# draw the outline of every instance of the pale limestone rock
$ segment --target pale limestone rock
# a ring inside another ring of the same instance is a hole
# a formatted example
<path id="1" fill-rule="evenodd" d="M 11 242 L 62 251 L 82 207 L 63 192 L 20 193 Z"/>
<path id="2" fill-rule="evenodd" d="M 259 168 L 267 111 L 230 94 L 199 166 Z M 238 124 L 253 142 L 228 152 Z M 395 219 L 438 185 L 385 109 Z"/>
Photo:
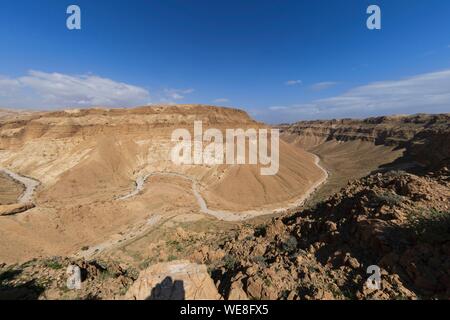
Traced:
<path id="1" fill-rule="evenodd" d="M 140 273 L 139 277 L 130 288 L 125 296 L 126 299 L 145 300 L 149 299 L 153 300 L 217 300 L 221 298 L 214 284 L 207 271 L 206 266 L 193 263 L 186 260 L 175 261 L 155 264 Z"/>

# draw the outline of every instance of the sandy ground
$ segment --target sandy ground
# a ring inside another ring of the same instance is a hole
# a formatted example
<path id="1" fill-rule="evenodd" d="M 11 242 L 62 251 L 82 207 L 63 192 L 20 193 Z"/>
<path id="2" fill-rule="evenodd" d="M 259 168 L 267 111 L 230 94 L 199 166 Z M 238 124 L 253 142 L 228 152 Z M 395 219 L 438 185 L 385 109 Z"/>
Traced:
<path id="1" fill-rule="evenodd" d="M 207 202 L 199 191 L 198 181 L 194 178 L 183 174 L 168 172 L 155 172 L 150 174 L 138 176 L 135 182 L 135 189 L 129 193 L 118 198 L 120 200 L 125 200 L 137 196 L 144 188 L 146 181 L 150 178 L 156 176 L 161 176 L 178 177 L 186 179 L 192 183 L 192 192 L 198 203 L 200 212 L 210 215 L 220 220 L 227 221 L 243 221 L 254 218 L 258 216 L 276 214 L 302 205 L 322 184 L 326 183 L 328 176 L 328 172 L 319 164 L 320 160 L 319 156 L 314 155 L 314 163 L 322 172 L 322 176 L 311 186 L 310 186 L 302 196 L 291 203 L 279 208 L 255 210 L 239 212 L 234 212 L 222 210 L 215 210 L 208 208 Z"/>
<path id="2" fill-rule="evenodd" d="M 150 179 L 156 177 L 180 178 L 191 182 L 191 191 L 197 202 L 200 212 L 210 216 L 221 221 L 232 222 L 237 222 L 252 219 L 256 217 L 281 213 L 287 210 L 301 206 L 322 184 L 326 183 L 328 175 L 327 171 L 319 165 L 320 158 L 314 155 L 315 163 L 323 172 L 323 177 L 310 187 L 307 193 L 288 206 L 272 209 L 256 210 L 241 212 L 219 211 L 209 209 L 205 200 L 198 189 L 198 184 L 197 180 L 191 177 L 181 174 L 169 172 L 156 172 L 149 174 L 139 175 L 135 182 L 135 188 L 128 193 L 117 198 L 118 201 L 125 200 L 129 200 L 140 195 L 144 190 L 146 183 L 151 183 Z M 148 218 L 146 222 L 143 222 L 129 229 L 129 231 L 123 234 L 119 234 L 101 243 L 84 249 L 75 254 L 76 257 L 80 257 L 89 258 L 127 245 L 148 233 L 150 230 L 158 228 L 170 221 L 176 220 L 175 217 L 181 217 L 181 215 L 171 214 L 163 216 L 156 214 Z M 177 222 L 184 222 L 190 219 L 182 219 Z"/>

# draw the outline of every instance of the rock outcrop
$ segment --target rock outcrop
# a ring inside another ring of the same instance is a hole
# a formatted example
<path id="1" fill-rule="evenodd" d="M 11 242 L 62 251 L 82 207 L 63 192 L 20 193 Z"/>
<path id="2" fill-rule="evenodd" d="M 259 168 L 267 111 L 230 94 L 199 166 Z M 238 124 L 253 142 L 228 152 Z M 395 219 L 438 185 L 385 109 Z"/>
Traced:
<path id="1" fill-rule="evenodd" d="M 4 216 L 13 215 L 19 213 L 24 212 L 35 207 L 36 206 L 32 203 L 25 203 L 23 204 L 1 205 L 0 206 L 0 216 Z"/>
<path id="2" fill-rule="evenodd" d="M 193 263 L 183 260 L 166 262 L 153 265 L 140 273 L 139 277 L 130 288 L 126 295 L 126 299 L 141 300 L 216 300 L 221 299 L 214 284 L 207 271 L 206 266 Z"/>

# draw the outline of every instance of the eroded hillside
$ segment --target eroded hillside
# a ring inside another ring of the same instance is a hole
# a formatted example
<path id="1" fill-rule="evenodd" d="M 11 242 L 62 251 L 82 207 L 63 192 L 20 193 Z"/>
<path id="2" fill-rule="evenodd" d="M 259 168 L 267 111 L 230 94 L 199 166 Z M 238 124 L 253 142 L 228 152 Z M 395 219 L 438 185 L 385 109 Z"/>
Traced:
<path id="1" fill-rule="evenodd" d="M 245 112 L 235 109 L 193 105 L 144 107 L 129 109 L 90 109 L 47 112 L 6 112 L 0 121 L 0 166 L 34 185 L 24 191 L 33 195 L 33 203 L 1 208 L 0 239 L 0 257 L 3 261 L 14 262 L 39 256 L 76 254 L 85 246 L 103 251 L 110 247 L 112 242 L 129 240 L 149 228 L 147 220 L 196 213 L 204 217 L 210 215 L 223 220 L 243 220 L 302 202 L 318 184 L 325 180 L 325 173 L 316 163 L 315 156 L 282 142 L 280 146 L 280 168 L 275 176 L 260 176 L 260 165 L 205 164 L 179 165 L 171 161 L 170 154 L 175 143 L 170 138 L 175 129 L 186 128 L 192 133 L 194 121 L 202 121 L 204 129 L 213 128 L 220 130 L 253 128 L 257 130 L 266 126 L 252 120 Z M 11 183 L 20 189 L 21 182 L 15 178 Z M 139 180 L 142 185 L 135 193 Z M 129 193 L 133 197 L 123 197 Z"/>

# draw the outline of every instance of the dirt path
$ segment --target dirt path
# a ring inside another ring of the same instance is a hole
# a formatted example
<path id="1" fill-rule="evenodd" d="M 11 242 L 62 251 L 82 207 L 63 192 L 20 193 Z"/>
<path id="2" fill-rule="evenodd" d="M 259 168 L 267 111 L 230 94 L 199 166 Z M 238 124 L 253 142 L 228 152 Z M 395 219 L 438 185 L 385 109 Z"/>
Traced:
<path id="1" fill-rule="evenodd" d="M 144 234 L 149 230 L 154 228 L 156 226 L 164 223 L 174 217 L 172 216 L 166 217 L 164 220 L 161 215 L 156 214 L 152 215 L 144 222 L 134 226 L 124 234 L 117 234 L 104 242 L 80 251 L 74 254 L 74 257 L 78 258 L 82 258 L 86 259 L 91 258 L 107 250 L 127 244 L 131 241 L 135 240 L 139 237 Z"/>
<path id="2" fill-rule="evenodd" d="M 5 168 L 1 168 L 0 171 L 7 175 L 18 182 L 25 186 L 25 190 L 23 193 L 17 200 L 19 204 L 24 204 L 28 203 L 33 202 L 33 198 L 35 190 L 40 183 L 40 182 L 34 179 L 26 177 Z"/>
<path id="3" fill-rule="evenodd" d="M 275 214 L 281 213 L 287 210 L 301 206 L 321 185 L 327 181 L 328 177 L 328 172 L 320 164 L 320 158 L 316 155 L 313 154 L 315 161 L 315 165 L 324 172 L 324 177 L 319 180 L 311 186 L 305 194 L 294 202 L 284 207 L 274 209 L 252 210 L 236 213 L 228 211 L 216 210 L 209 209 L 205 200 L 199 191 L 198 186 L 198 182 L 193 178 L 183 174 L 170 172 L 154 172 L 150 174 L 140 176 L 136 179 L 135 188 L 132 192 L 118 198 L 118 200 L 123 200 L 131 198 L 139 194 L 144 189 L 146 180 L 153 176 L 171 176 L 178 177 L 189 180 L 192 184 L 192 191 L 197 201 L 201 212 L 223 221 L 244 221 L 259 216 Z"/>
<path id="4" fill-rule="evenodd" d="M 183 174 L 171 172 L 155 172 L 137 177 L 135 184 L 135 189 L 129 193 L 123 196 L 117 198 L 117 200 L 126 200 L 138 195 L 145 188 L 145 183 L 150 177 L 157 176 L 168 176 L 177 177 L 189 180 L 192 184 L 192 191 L 197 201 L 201 212 L 223 221 L 244 221 L 258 216 L 274 214 L 285 212 L 286 210 L 300 206 L 306 201 L 317 188 L 327 181 L 328 173 L 319 163 L 321 159 L 315 155 L 315 164 L 324 172 L 324 177 L 318 181 L 300 198 L 293 203 L 285 207 L 269 210 L 255 210 L 236 213 L 226 211 L 212 210 L 208 208 L 205 200 L 198 189 L 198 182 L 193 178 Z M 164 218 L 159 214 L 154 214 L 149 217 L 145 223 L 139 224 L 133 227 L 127 232 L 109 239 L 104 242 L 78 252 L 73 256 L 77 257 L 90 258 L 113 248 L 121 247 L 140 238 L 141 236 L 172 219 L 174 215 Z"/>

